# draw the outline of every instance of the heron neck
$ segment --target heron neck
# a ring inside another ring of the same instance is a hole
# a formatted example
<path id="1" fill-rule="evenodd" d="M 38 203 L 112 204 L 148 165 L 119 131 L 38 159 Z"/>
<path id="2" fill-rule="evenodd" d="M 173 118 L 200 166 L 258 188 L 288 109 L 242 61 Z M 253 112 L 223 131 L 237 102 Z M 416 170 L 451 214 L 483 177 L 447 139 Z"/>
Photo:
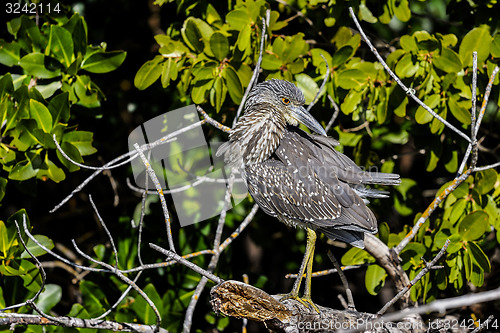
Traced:
<path id="1" fill-rule="evenodd" d="M 245 165 L 260 163 L 268 159 L 275 151 L 284 135 L 286 126 L 286 121 L 280 111 L 278 112 L 266 105 L 257 105 L 257 107 L 247 110 L 237 123 L 235 127 L 231 132 L 230 139 L 238 142 L 241 148 L 243 155 L 243 161 Z"/>

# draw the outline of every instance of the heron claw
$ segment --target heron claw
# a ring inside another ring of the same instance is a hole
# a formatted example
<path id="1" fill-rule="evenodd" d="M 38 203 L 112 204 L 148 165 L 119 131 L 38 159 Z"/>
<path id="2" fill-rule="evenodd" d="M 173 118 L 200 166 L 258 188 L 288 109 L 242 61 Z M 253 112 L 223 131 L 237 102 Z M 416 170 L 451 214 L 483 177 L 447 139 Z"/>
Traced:
<path id="1" fill-rule="evenodd" d="M 292 293 L 288 293 L 290 294 L 286 294 L 281 297 L 280 302 L 282 302 L 289 299 L 292 299 L 299 302 L 303 305 L 310 308 L 314 309 L 319 315 L 320 311 L 316 304 L 312 301 L 311 297 L 309 296 L 304 295 L 303 297 L 299 297 L 299 296 Z"/>

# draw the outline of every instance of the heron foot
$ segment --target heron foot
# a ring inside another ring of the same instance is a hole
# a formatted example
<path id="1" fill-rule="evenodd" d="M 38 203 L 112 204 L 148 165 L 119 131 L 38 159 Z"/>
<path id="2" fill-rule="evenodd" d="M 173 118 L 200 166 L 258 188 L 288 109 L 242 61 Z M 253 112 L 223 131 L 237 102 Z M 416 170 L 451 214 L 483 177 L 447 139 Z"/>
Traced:
<path id="1" fill-rule="evenodd" d="M 295 294 L 292 292 L 288 294 L 284 294 L 280 299 L 280 303 L 288 299 L 292 299 L 299 302 L 303 305 L 310 308 L 314 309 L 319 315 L 320 311 L 316 304 L 312 301 L 311 297 L 307 295 L 302 296 L 304 297 L 299 297 L 298 294 Z"/>

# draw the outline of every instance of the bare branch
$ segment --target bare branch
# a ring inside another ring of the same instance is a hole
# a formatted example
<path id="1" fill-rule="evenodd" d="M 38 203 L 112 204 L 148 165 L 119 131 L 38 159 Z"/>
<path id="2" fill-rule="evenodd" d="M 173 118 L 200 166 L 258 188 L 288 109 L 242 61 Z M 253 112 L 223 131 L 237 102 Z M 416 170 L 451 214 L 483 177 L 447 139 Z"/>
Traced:
<path id="1" fill-rule="evenodd" d="M 219 252 L 223 252 L 225 248 L 231 244 L 233 240 L 241 234 L 241 233 L 248 225 L 252 220 L 259 208 L 258 204 L 254 204 L 254 205 L 241 224 L 236 229 L 219 247 Z"/>
<path id="2" fill-rule="evenodd" d="M 493 314 L 492 316 L 491 314 L 484 322 L 475 329 L 469 333 L 477 333 L 481 332 L 485 329 L 489 327 L 489 325 L 494 318 Z"/>
<path id="3" fill-rule="evenodd" d="M 103 266 L 107 268 L 108 270 L 112 272 L 125 283 L 130 286 L 138 293 L 139 293 L 153 310 L 155 314 L 157 319 L 156 325 L 159 329 L 161 322 L 161 316 L 156 306 L 149 297 L 145 294 L 143 290 L 136 285 L 136 283 L 122 273 L 119 269 L 112 266 L 102 261 L 97 260 L 86 254 L 80 250 L 76 243 L 74 239 L 72 239 L 72 243 L 76 251 L 82 256 L 88 260 Z"/>
<path id="4" fill-rule="evenodd" d="M 307 111 L 311 111 L 309 110 L 314 106 L 322 92 L 328 80 L 330 72 L 329 66 L 327 61 L 325 57 L 320 52 L 320 55 L 323 59 L 325 61 L 326 67 L 326 72 L 321 85 L 319 88 L 319 89 L 313 100 L 309 105 L 307 108 Z"/>
<path id="5" fill-rule="evenodd" d="M 136 142 L 134 145 L 134 147 L 139 154 L 147 170 L 147 172 L 154 184 L 159 196 L 162 208 L 164 214 L 165 222 L 167 230 L 167 237 L 169 245 L 171 251 L 175 252 L 175 249 L 171 229 L 171 222 L 163 191 L 156 175 L 150 164 L 146 158 L 142 150 Z"/>
<path id="6" fill-rule="evenodd" d="M 166 329 L 159 328 L 153 325 L 148 325 L 132 323 L 122 323 L 97 319 L 85 319 L 63 316 L 65 317 L 56 317 L 57 321 L 37 315 L 12 313 L 0 313 L 0 326 L 9 325 L 24 325 L 59 326 L 71 328 L 87 328 L 104 330 L 108 330 L 116 332 L 132 332 L 151 333 L 155 332 L 164 333 L 168 333 Z"/>
<path id="7" fill-rule="evenodd" d="M 330 249 L 328 249 L 327 254 L 329 258 L 332 262 L 338 273 L 344 286 L 346 293 L 348 301 L 347 308 L 351 310 L 356 311 L 353 298 L 351 289 L 350 288 L 346 278 L 341 267 L 333 254 Z"/>
<path id="8" fill-rule="evenodd" d="M 446 251 L 450 243 L 450 240 L 447 240 L 443 247 L 431 262 L 426 264 L 426 265 L 415 277 L 410 283 L 410 284 L 406 286 L 392 299 L 388 302 L 377 312 L 377 316 L 380 316 L 384 314 L 390 306 L 391 306 L 398 300 L 407 292 L 409 291 L 411 287 L 415 285 L 428 271 L 434 268 L 436 263 L 442 256 Z"/>
<path id="9" fill-rule="evenodd" d="M 265 47 L 265 39 L 267 38 L 266 29 L 269 24 L 270 18 L 270 12 L 269 8 L 266 12 L 266 18 L 262 18 L 262 23 L 261 38 L 260 45 L 259 56 L 249 83 L 238 108 L 236 115 L 233 121 L 233 128 L 236 123 L 242 111 L 247 98 L 249 93 L 253 87 L 257 78 L 259 74 L 261 64 L 263 56 L 263 52 Z"/>
<path id="10" fill-rule="evenodd" d="M 213 272 L 215 269 L 219 260 L 220 254 L 219 248 L 221 241 L 222 234 L 224 223 L 225 225 L 226 212 L 228 208 L 231 203 L 231 195 L 235 177 L 234 173 L 231 173 L 228 182 L 223 208 L 219 217 L 218 225 L 216 231 L 214 239 L 213 249 L 215 253 L 212 257 L 207 269 L 209 272 Z M 190 332 L 195 308 L 198 302 L 200 296 L 208 280 L 207 276 L 203 276 L 196 287 L 187 309 L 183 325 L 183 332 L 186 333 Z"/>
<path id="11" fill-rule="evenodd" d="M 394 322 L 412 315 L 436 312 L 443 314 L 449 309 L 460 308 L 500 299 L 500 288 L 492 290 L 473 294 L 468 294 L 460 296 L 434 301 L 430 303 L 392 313 L 381 317 L 370 322 L 370 326 L 374 326 L 378 323 L 387 322 Z M 357 329 L 341 331 L 347 333 L 353 333 L 363 331 L 364 328 L 361 324 Z"/>
<path id="12" fill-rule="evenodd" d="M 333 125 L 333 124 L 338 116 L 340 109 L 333 99 L 329 94 L 328 96 L 327 96 L 334 109 L 334 112 L 329 122 L 325 128 L 325 131 L 328 132 L 329 130 Z"/>
<path id="13" fill-rule="evenodd" d="M 440 121 L 453 131 L 462 137 L 468 142 L 471 142 L 471 139 L 465 134 L 452 125 L 447 121 L 440 116 L 430 108 L 415 95 L 414 90 L 405 86 L 405 85 L 399 78 L 388 66 L 384 60 L 380 55 L 374 46 L 373 46 L 361 27 L 352 8 L 353 7 L 349 7 L 350 14 L 360 33 L 363 39 L 366 43 L 371 51 L 386 70 L 390 75 L 405 92 L 408 95 L 428 112 L 434 117 Z"/>
<path id="14" fill-rule="evenodd" d="M 174 260 L 179 263 L 187 267 L 214 282 L 218 284 L 223 282 L 224 280 L 214 275 L 214 274 L 203 269 L 197 265 L 187 260 L 175 253 L 169 250 L 164 249 L 154 244 L 150 243 L 149 246 L 153 249 L 167 256 L 167 258 Z"/>
<path id="15" fill-rule="evenodd" d="M 468 169 L 462 174 L 458 177 L 453 180 L 450 185 L 439 194 L 435 198 L 420 217 L 415 224 L 412 229 L 400 242 L 394 249 L 394 250 L 398 255 L 415 236 L 420 228 L 444 199 L 452 192 L 472 173 L 472 169 Z"/>
<path id="16" fill-rule="evenodd" d="M 83 189 L 86 185 L 104 170 L 108 169 L 112 167 L 116 167 L 121 166 L 128 163 L 139 156 L 135 151 L 129 151 L 129 152 L 119 156 L 98 169 L 94 171 L 94 173 L 78 186 L 66 197 L 49 212 L 52 213 L 59 209 L 63 205 L 68 201 L 77 193 Z M 151 143 L 142 145 L 141 147 L 142 151 L 149 150 L 159 145 L 175 141 L 178 135 L 188 131 L 202 125 L 208 121 L 204 119 L 200 121 L 184 127 L 165 136 Z"/>
<path id="17" fill-rule="evenodd" d="M 200 107 L 202 106 L 196 105 L 198 112 L 204 117 L 204 121 L 207 122 L 213 126 L 227 133 L 228 133 L 232 130 L 230 128 L 224 125 L 223 125 L 212 118 Z"/>

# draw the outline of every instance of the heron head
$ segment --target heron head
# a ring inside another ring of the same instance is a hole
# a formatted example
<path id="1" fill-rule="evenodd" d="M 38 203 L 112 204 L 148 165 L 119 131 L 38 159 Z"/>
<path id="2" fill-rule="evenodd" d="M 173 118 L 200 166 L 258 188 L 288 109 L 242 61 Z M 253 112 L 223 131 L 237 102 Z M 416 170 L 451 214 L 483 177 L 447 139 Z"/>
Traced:
<path id="1" fill-rule="evenodd" d="M 326 132 L 323 128 L 309 112 L 304 108 L 305 100 L 303 93 L 297 86 L 290 82 L 284 80 L 270 79 L 272 80 L 265 81 L 257 85 L 250 94 L 248 102 L 255 103 L 268 103 L 272 105 L 274 110 L 281 113 L 286 122 L 291 125 L 296 126 L 301 123 L 316 133 L 326 136 Z"/>

